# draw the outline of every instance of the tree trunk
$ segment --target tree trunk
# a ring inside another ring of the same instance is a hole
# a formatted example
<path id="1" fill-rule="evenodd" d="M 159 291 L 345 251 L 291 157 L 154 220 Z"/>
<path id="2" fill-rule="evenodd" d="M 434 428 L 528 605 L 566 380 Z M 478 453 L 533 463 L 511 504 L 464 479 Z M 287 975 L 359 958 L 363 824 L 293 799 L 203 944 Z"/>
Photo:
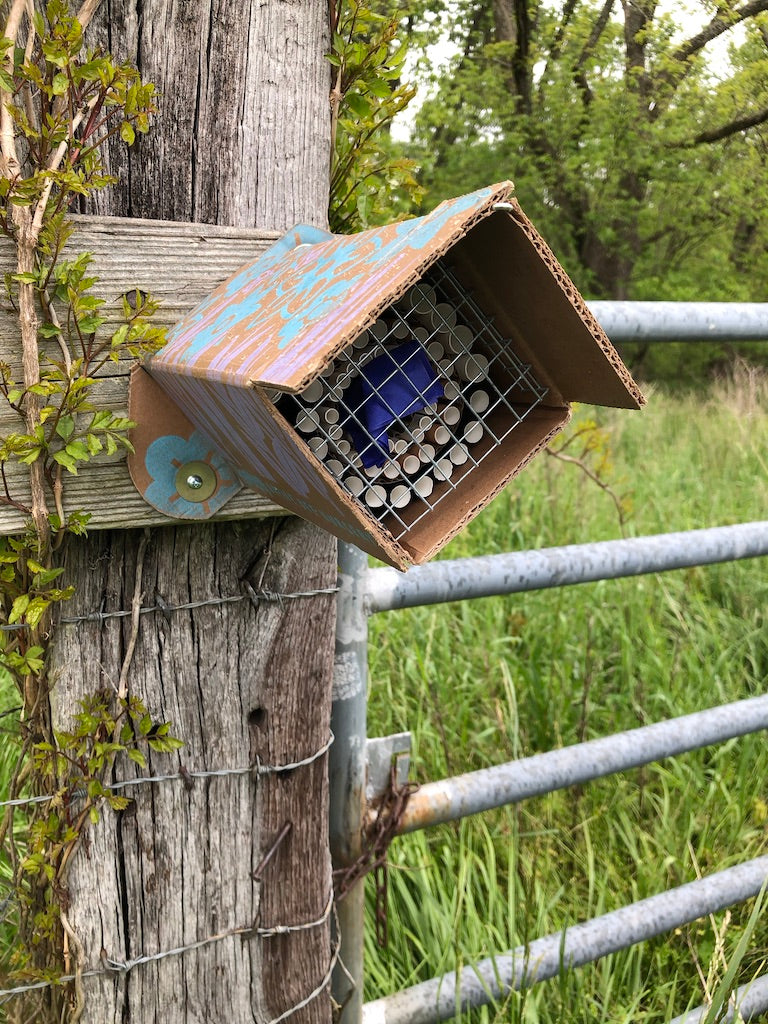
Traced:
<path id="1" fill-rule="evenodd" d="M 274 1019 L 321 987 L 330 959 L 326 756 L 281 774 L 224 776 L 145 783 L 129 791 L 134 801 L 118 816 L 106 810 L 75 858 L 69 875 L 70 921 L 83 946 L 85 970 L 215 940 L 117 974 L 83 978 L 86 1003 L 82 1024 L 236 1024 Z M 210 0 L 112 0 L 97 14 L 88 36 L 131 62 L 160 89 L 160 117 L 126 158 L 115 145 L 109 157 L 120 182 L 91 212 L 213 222 L 285 230 L 298 220 L 326 225 L 328 144 L 327 5 L 317 0 L 270 0 L 256 5 Z M 294 763 L 321 751 L 329 736 L 335 598 L 320 595 L 276 601 L 247 601 L 142 615 L 127 687 L 186 744 L 176 755 L 152 755 L 147 775 Z M 66 578 L 78 591 L 62 615 L 129 609 L 140 593 L 146 606 L 242 596 L 244 579 L 257 591 L 292 594 L 335 585 L 335 542 L 328 535 L 296 519 L 254 522 L 101 533 L 68 545 Z M 79 697 L 118 683 L 132 636 L 131 618 L 60 626 L 56 641 L 55 721 L 68 726 Z M 330 999 L 325 989 L 289 1018 L 295 1022 L 330 1022 Z M 311 928 L 273 937 L 219 936 L 243 928 L 315 923 Z M 255 882 L 251 875 L 285 824 L 291 828 Z M 119 763 L 116 778 L 131 777 L 133 765 Z"/>

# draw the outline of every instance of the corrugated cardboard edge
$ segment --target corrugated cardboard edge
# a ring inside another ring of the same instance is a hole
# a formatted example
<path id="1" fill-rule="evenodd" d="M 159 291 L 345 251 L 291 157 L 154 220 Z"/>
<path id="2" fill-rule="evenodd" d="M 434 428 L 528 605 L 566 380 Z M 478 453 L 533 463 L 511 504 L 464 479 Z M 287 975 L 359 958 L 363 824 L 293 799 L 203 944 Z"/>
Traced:
<path id="1" fill-rule="evenodd" d="M 638 409 L 643 407 L 646 403 L 645 397 L 627 369 L 618 353 L 605 332 L 586 304 L 580 293 L 546 242 L 522 210 L 518 201 L 513 198 L 511 204 L 513 208 L 510 213 L 533 245 L 572 304 L 597 344 L 636 403 Z"/>
<path id="2" fill-rule="evenodd" d="M 127 453 L 126 462 L 130 477 L 139 493 L 145 495 L 153 480 L 146 467 L 145 458 L 148 447 L 159 437 L 166 434 L 174 434 L 187 439 L 197 428 L 160 386 L 138 363 L 131 368 L 128 391 L 128 416 L 136 424 L 131 429 L 130 438 L 134 451 Z"/>
<path id="3" fill-rule="evenodd" d="M 489 193 L 474 209 L 463 212 L 461 222 L 446 236 L 438 247 L 432 248 L 417 264 L 411 263 L 406 270 L 393 273 L 393 282 L 367 310 L 365 316 L 350 322 L 351 326 L 319 355 L 307 363 L 305 371 L 300 379 L 289 385 L 271 379 L 265 374 L 261 375 L 239 371 L 212 371 L 195 363 L 178 362 L 169 367 L 165 357 L 174 340 L 172 335 L 167 346 L 146 365 L 150 372 L 153 367 L 176 374 L 236 386 L 256 386 L 288 393 L 299 393 L 321 374 L 324 369 L 390 306 L 405 294 L 412 285 L 438 260 L 480 221 L 491 214 L 496 204 L 509 201 L 514 191 L 513 182 L 506 181 L 488 187 Z M 258 260 L 244 266 L 217 285 L 215 291 L 222 289 L 251 266 L 255 269 L 271 252 L 279 250 L 283 256 L 303 244 L 323 246 L 325 239 L 306 243 L 300 240 L 303 226 L 299 225 L 273 246 Z M 430 217 L 457 200 L 446 200 L 418 221 Z M 176 327 L 181 327 L 201 307 L 199 303 Z M 330 235 L 327 240 L 344 239 L 342 235 Z M 371 235 L 382 229 L 369 229 Z"/>
<path id="4" fill-rule="evenodd" d="M 414 564 L 420 565 L 431 558 L 448 544 L 476 516 L 488 506 L 503 489 L 527 467 L 530 463 L 565 427 L 570 420 L 572 413 L 568 406 L 562 422 L 550 431 L 509 474 L 496 484 L 482 500 L 476 503 L 448 533 L 437 543 L 426 551 L 422 551 L 412 546 L 407 547 Z"/>
<path id="5" fill-rule="evenodd" d="M 491 214 L 498 203 L 511 201 L 515 188 L 511 181 L 506 181 L 490 187 L 494 189 L 490 196 L 462 221 L 461 225 L 437 248 L 431 250 L 428 256 L 410 269 L 407 277 L 388 289 L 365 318 L 357 323 L 353 330 L 347 331 L 327 354 L 322 363 L 307 373 L 294 389 L 283 389 L 291 393 L 299 393 L 304 389 L 369 327 L 391 306 L 404 296 L 411 287 L 443 256 L 479 222 Z M 264 380 L 254 382 L 266 387 L 275 386 Z M 452 200 L 446 200 L 435 208 L 435 212 Z"/>

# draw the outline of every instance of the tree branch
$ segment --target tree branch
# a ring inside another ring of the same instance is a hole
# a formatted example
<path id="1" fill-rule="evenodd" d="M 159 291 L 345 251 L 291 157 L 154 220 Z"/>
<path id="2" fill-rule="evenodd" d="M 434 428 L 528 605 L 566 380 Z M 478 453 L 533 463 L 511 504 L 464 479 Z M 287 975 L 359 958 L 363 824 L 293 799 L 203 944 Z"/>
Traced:
<path id="1" fill-rule="evenodd" d="M 681 64 L 685 63 L 689 58 L 699 52 L 710 42 L 739 23 L 764 11 L 768 10 L 768 0 L 751 0 L 743 6 L 727 13 L 716 15 L 701 31 L 681 44 L 672 56 L 673 60 Z"/>
<path id="2" fill-rule="evenodd" d="M 10 112 L 9 105 L 12 99 L 12 94 L 3 89 L 0 92 L 0 148 L 3 160 L 3 175 L 11 180 L 21 171 L 17 153 L 13 120 Z M 26 11 L 26 0 L 14 0 L 5 28 L 4 35 L 11 43 L 16 44 L 22 18 Z M 5 69 L 9 75 L 13 76 L 13 46 L 8 49 L 5 64 Z"/>
<path id="3" fill-rule="evenodd" d="M 562 44 L 566 29 L 575 11 L 577 0 L 567 0 L 564 5 L 561 19 L 557 27 L 554 38 L 552 42 L 543 73 L 540 80 L 545 82 L 550 66 L 555 63 L 559 58 L 562 48 Z"/>
<path id="4" fill-rule="evenodd" d="M 750 128 L 768 121 L 768 104 L 757 111 L 744 115 L 716 128 L 706 130 L 698 134 L 688 146 L 692 146 L 717 142 Z"/>
<path id="5" fill-rule="evenodd" d="M 575 66 L 575 71 L 581 71 L 603 33 L 610 19 L 616 0 L 606 0 L 593 26 L 591 33 L 580 54 Z"/>
<path id="6" fill-rule="evenodd" d="M 100 6 L 101 0 L 84 0 L 77 14 L 77 20 L 84 30 L 91 20 L 93 15 L 98 7 Z"/>

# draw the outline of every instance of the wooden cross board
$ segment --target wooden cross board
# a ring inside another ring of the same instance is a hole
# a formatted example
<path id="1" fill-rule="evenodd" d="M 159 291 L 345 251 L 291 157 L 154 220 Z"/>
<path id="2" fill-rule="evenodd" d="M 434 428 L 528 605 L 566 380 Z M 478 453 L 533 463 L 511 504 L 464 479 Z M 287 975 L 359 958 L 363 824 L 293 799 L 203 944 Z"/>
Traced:
<path id="1" fill-rule="evenodd" d="M 88 251 L 93 257 L 91 272 L 99 279 L 93 293 L 107 300 L 100 313 L 107 320 L 100 330 L 106 338 L 121 324 L 121 297 L 135 289 L 150 293 L 161 305 L 152 322 L 159 326 L 171 327 L 221 282 L 231 276 L 238 267 L 259 255 L 281 235 L 270 231 L 140 219 L 75 216 L 76 228 L 64 251 L 63 260 Z M 91 512 L 90 529 L 130 528 L 174 522 L 145 502 L 128 475 L 124 451 L 112 456 L 100 455 L 84 466 L 77 475 L 64 473 L 64 512 L 84 511 Z M 130 361 L 106 365 L 92 394 L 94 405 L 127 415 Z M 0 305 L 0 360 L 8 364 L 16 382 L 21 380 L 21 347 L 17 317 L 7 298 Z M 213 519 L 228 520 L 274 515 L 283 512 L 276 504 L 248 489 L 240 490 Z M 11 462 L 5 468 L 11 495 L 22 503 L 30 503 L 27 467 Z M 25 527 L 25 516 L 14 508 L 0 505 L 0 534 L 18 533 Z M 0 403 L 0 433 L 24 430 L 23 423 L 5 401 Z M 0 266 L 3 274 L 16 271 L 15 249 L 10 239 L 0 237 Z M 55 358 L 59 350 L 55 341 L 45 341 L 41 348 Z"/>

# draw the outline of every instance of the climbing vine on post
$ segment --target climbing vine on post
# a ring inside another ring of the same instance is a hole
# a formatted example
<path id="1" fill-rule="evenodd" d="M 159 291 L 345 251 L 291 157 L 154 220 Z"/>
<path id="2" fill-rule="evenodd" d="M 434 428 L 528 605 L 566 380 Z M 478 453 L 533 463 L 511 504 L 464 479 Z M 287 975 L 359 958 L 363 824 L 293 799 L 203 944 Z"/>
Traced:
<path id="1" fill-rule="evenodd" d="M 14 806 L 7 806 L 0 827 L 0 840 L 13 872 L 19 935 L 11 961 L 3 972 L 7 983 L 74 975 L 74 986 L 55 986 L 16 1001 L 10 1019 L 45 1021 L 77 1020 L 82 1009 L 78 940 L 67 920 L 67 869 L 88 822 L 96 821 L 103 803 L 120 810 L 128 802 L 105 784 L 115 760 L 124 755 L 143 767 L 145 748 L 165 753 L 180 746 L 164 722 L 155 721 L 137 697 L 129 696 L 123 680 L 82 702 L 70 731 L 54 733 L 51 726 L 47 656 L 55 605 L 73 595 L 55 558 L 65 536 L 86 531 L 89 510 L 64 515 L 65 479 L 98 455 L 130 448 L 128 418 L 98 406 L 99 374 L 106 364 L 155 352 L 165 340 L 150 318 L 156 307 L 150 296 L 136 291 L 122 301 L 123 322 L 111 336 L 103 337 L 102 300 L 95 295 L 90 255 L 64 253 L 73 229 L 68 213 L 73 202 L 113 183 L 102 163 L 101 146 L 116 134 L 128 145 L 149 127 L 155 99 L 153 86 L 142 82 L 136 68 L 84 47 L 83 31 L 100 0 L 86 0 L 75 17 L 65 0 L 50 0 L 42 13 L 28 0 L 13 0 L 0 44 L 0 229 L 15 245 L 16 269 L 5 278 L 6 301 L 17 315 L 22 354 L 17 364 L 0 364 L 0 502 L 29 516 L 29 528 L 23 536 L 0 538 L 0 617 L 3 622 L 1 664 L 14 680 L 20 693 L 20 755 L 9 798 L 25 793 L 44 797 L 28 815 L 28 834 L 23 846 L 15 843 Z"/>
<path id="2" fill-rule="evenodd" d="M 377 12 L 373 3 L 360 0 L 331 0 L 332 49 L 328 57 L 332 67 L 331 115 L 332 131 L 332 154 L 329 219 L 331 232 L 348 233 L 391 221 L 417 203 L 423 191 L 417 182 L 415 162 L 399 155 L 391 143 L 390 132 L 393 119 L 406 108 L 415 95 L 415 87 L 401 82 L 407 51 L 400 18 Z"/>

